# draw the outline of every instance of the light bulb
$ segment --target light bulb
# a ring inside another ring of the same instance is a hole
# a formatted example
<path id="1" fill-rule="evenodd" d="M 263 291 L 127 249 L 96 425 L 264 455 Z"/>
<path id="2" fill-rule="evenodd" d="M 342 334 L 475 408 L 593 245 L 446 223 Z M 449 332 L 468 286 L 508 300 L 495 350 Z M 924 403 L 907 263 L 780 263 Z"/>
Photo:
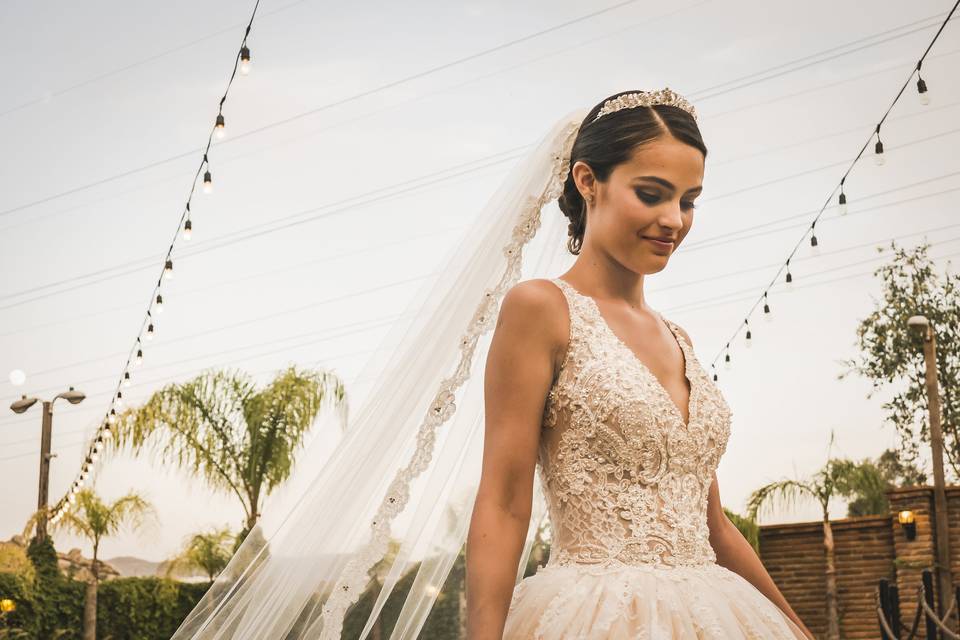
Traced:
<path id="1" fill-rule="evenodd" d="M 839 211 L 840 215 L 846 215 L 848 211 L 847 208 L 847 201 L 845 193 L 841 192 L 839 196 Z"/>
<path id="2" fill-rule="evenodd" d="M 218 139 L 223 139 L 225 134 L 225 122 L 223 114 L 219 114 L 216 119 L 215 130 L 215 134 Z"/>
<path id="3" fill-rule="evenodd" d="M 183 232 L 183 237 L 185 241 L 190 241 L 192 234 L 192 223 L 189 219 L 185 221 Z"/>
<path id="4" fill-rule="evenodd" d="M 204 175 L 203 184 L 203 192 L 206 194 L 210 194 L 212 191 L 212 176 L 211 171 L 207 170 Z"/>
<path id="5" fill-rule="evenodd" d="M 164 277 L 169 280 L 173 278 L 173 264 L 171 259 L 167 259 L 165 263 L 164 273 Z"/>
<path id="6" fill-rule="evenodd" d="M 158 294 L 156 298 L 156 301 L 155 308 L 158 313 L 162 313 L 164 308 L 163 303 L 162 295 Z"/>
<path id="7" fill-rule="evenodd" d="M 878 140 L 875 146 L 875 150 L 874 159 L 876 165 L 881 166 L 885 163 L 885 159 L 882 141 Z"/>
<path id="8" fill-rule="evenodd" d="M 242 75 L 248 75 L 251 67 L 250 53 L 249 49 L 245 44 L 241 49 L 239 70 Z"/>
<path id="9" fill-rule="evenodd" d="M 811 235 L 811 241 L 810 239 L 811 249 L 811 255 L 816 256 L 820 256 L 820 248 L 817 239 L 815 235 Z"/>
<path id="10" fill-rule="evenodd" d="M 135 366 L 141 366 L 143 362 L 143 354 L 142 349 L 138 349 L 135 359 Z"/>
<path id="11" fill-rule="evenodd" d="M 748 329 L 746 333 L 745 341 L 745 345 L 748 349 L 752 346 L 751 331 Z"/>
<path id="12" fill-rule="evenodd" d="M 925 81 L 920 77 L 917 84 L 919 99 L 922 105 L 926 106 L 930 104 L 930 98 Z"/>
<path id="13" fill-rule="evenodd" d="M 131 378 L 129 372 L 125 372 L 123 385 L 128 388 L 131 386 L 132 382 L 131 383 Z"/>
<path id="14" fill-rule="evenodd" d="M 147 330 L 146 337 L 148 341 L 153 339 L 154 335 L 154 327 L 152 323 L 150 323 Z"/>

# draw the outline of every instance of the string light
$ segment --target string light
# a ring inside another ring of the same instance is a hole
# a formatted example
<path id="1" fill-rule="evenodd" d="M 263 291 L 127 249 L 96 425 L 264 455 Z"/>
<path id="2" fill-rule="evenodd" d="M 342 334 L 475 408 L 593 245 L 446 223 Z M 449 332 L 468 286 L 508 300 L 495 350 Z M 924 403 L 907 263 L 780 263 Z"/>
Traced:
<path id="1" fill-rule="evenodd" d="M 731 357 L 729 351 L 730 343 L 728 342 L 726 346 L 726 351 L 724 361 L 725 359 L 725 369 L 730 370 L 732 367 L 731 361 Z"/>
<path id="2" fill-rule="evenodd" d="M 918 80 L 917 83 L 917 88 L 920 104 L 927 107 L 930 103 L 930 97 L 928 92 L 926 83 L 920 75 L 920 71 L 922 63 L 922 59 L 918 63 L 916 68 Z"/>
<path id="3" fill-rule="evenodd" d="M 960 4 L 958 0 L 948 14 L 910 74 L 886 111 L 875 127 L 876 141 L 874 148 L 874 161 L 879 166 L 885 163 L 884 147 L 880 135 L 881 127 L 911 81 L 914 71 L 917 75 L 917 90 L 921 104 L 928 105 L 930 101 L 927 85 L 920 75 L 921 65 Z M 842 177 L 839 184 L 838 210 L 841 217 L 847 215 L 847 199 L 845 191 L 845 181 L 864 153 L 873 137 L 872 133 L 867 140 Z M 811 222 L 810 235 L 811 254 L 819 255 L 819 243 L 815 233 L 815 225 L 829 203 L 829 198 Z M 789 262 L 803 238 L 801 238 L 785 262 L 785 287 L 788 292 L 793 290 L 793 280 Z M 768 291 L 764 290 L 762 295 L 764 316 L 767 321 L 771 320 L 772 316 L 768 302 Z M 727 342 L 723 351 L 725 368 L 730 368 L 731 360 L 729 350 L 730 342 Z M 746 332 L 746 346 L 750 346 L 752 338 L 747 318 L 745 318 Z M 710 366 L 714 370 L 713 377 L 714 382 L 718 379 L 715 365 L 716 357 Z"/>
<path id="4" fill-rule="evenodd" d="M 240 57 L 240 73 L 245 76 L 249 74 L 251 66 L 250 49 L 245 45 L 241 48 Z"/>
<path id="5" fill-rule="evenodd" d="M 881 166 L 884 164 L 885 160 L 883 144 L 880 138 L 880 124 L 878 124 L 876 128 L 877 141 L 875 145 L 875 151 L 874 158 L 876 166 Z"/>
<path id="6" fill-rule="evenodd" d="M 182 227 L 184 240 L 189 240 L 192 234 L 191 202 L 200 172 L 205 169 L 203 176 L 203 191 L 209 193 L 212 188 L 212 177 L 209 166 L 208 152 L 214 136 L 221 140 L 225 134 L 225 119 L 223 115 L 223 107 L 239 67 L 241 74 L 249 73 L 250 66 L 250 52 L 246 42 L 259 6 L 257 0 L 245 30 L 240 49 L 228 82 L 226 90 L 220 100 L 214 127 L 210 132 L 200 165 L 193 179 L 191 191 L 177 226 L 178 231 Z M 118 387 L 130 387 L 131 381 L 129 370 L 130 360 L 129 356 L 109 412 L 105 414 L 77 476 L 68 493 L 64 495 L 51 511 L 53 521 L 61 517 L 66 509 L 75 502 L 75 495 L 94 469 L 93 463 L 98 459 L 106 439 L 112 436 L 111 426 L 117 422 L 116 410 L 122 406 L 122 393 Z M 163 312 L 163 299 L 159 289 L 163 280 L 173 278 L 173 266 L 171 256 L 176 241 L 180 234 L 175 234 L 166 254 L 163 270 L 151 297 L 155 302 L 153 308 L 158 314 Z M 132 360 L 135 368 L 143 364 L 142 338 L 138 335 L 134 344 L 136 355 Z M 147 308 L 145 322 L 148 326 L 145 333 L 147 340 L 152 340 L 154 333 L 154 327 L 151 309 Z"/>

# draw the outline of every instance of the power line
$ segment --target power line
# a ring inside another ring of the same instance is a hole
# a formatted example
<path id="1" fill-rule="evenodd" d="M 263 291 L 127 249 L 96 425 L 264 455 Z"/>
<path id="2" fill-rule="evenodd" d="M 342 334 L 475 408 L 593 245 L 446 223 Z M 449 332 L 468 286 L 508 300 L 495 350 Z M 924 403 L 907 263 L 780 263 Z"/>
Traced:
<path id="1" fill-rule="evenodd" d="M 753 294 L 750 295 L 727 299 L 716 299 L 698 306 L 682 305 L 667 310 L 668 313 L 686 313 L 724 305 L 736 302 L 753 299 Z M 875 272 L 875 270 L 864 271 L 835 278 L 828 280 L 806 283 L 801 285 L 791 285 L 794 290 L 816 287 L 856 278 L 867 276 L 873 276 Z M 933 261 L 948 259 L 960 255 L 960 252 L 955 252 L 932 258 Z M 812 275 L 817 276 L 829 271 L 825 270 Z M 748 291 L 755 291 L 751 287 Z M 749 289 L 745 289 L 740 292 L 745 292 Z"/>
<path id="2" fill-rule="evenodd" d="M 90 77 L 85 80 L 49 93 L 37 98 L 23 102 L 18 105 L 0 112 L 0 118 L 18 111 L 47 102 L 50 99 L 60 97 L 68 93 L 130 70 L 145 65 L 224 34 L 233 32 L 237 27 L 245 26 L 246 22 L 232 24 L 227 27 L 192 40 L 183 44 L 170 48 L 115 69 Z M 266 17 L 278 14 L 307 0 L 296 0 L 289 4 L 261 13 L 261 21 Z"/>
<path id="3" fill-rule="evenodd" d="M 275 269 L 245 274 L 236 278 L 216 282 L 206 285 L 180 291 L 178 295 L 183 299 L 213 289 L 221 289 L 227 286 L 239 283 L 248 283 L 252 280 L 268 276 L 273 276 L 291 271 L 304 269 L 318 265 L 360 255 L 379 252 L 394 246 L 407 245 L 418 240 L 446 235 L 453 232 L 462 232 L 465 227 L 442 228 L 392 241 L 366 247 L 362 249 L 342 252 L 325 256 L 325 257 Z M 84 319 L 105 315 L 111 316 L 119 312 L 139 304 L 140 303 L 128 303 L 79 315 L 69 316 L 59 314 L 59 320 L 43 324 L 36 324 L 0 334 L 0 338 L 43 330 L 66 324 L 71 324 Z"/>
<path id="4" fill-rule="evenodd" d="M 234 135 L 231 140 L 235 142 L 245 138 L 356 100 L 489 54 L 610 11 L 637 1 L 629 0 L 580 17 L 474 54 L 469 55 L 388 83 L 265 125 L 250 131 Z M 88 189 L 188 156 L 193 152 L 185 152 L 138 168 L 111 176 L 40 199 L 0 211 L 0 217 Z M 880 45 L 928 28 L 933 25 L 929 25 L 898 35 L 894 35 L 857 49 L 823 58 L 801 68 L 830 61 L 862 49 Z M 830 52 L 905 28 L 901 26 L 825 50 Z M 780 68 L 825 53 L 821 52 L 751 74 L 761 75 Z M 749 85 L 740 85 L 698 98 L 701 102 Z M 692 98 L 733 81 L 691 93 Z M 685 11 L 692 7 L 685 7 L 667 15 Z M 570 48 L 563 48 L 558 53 L 568 52 Z M 711 0 L 706 0 L 691 6 L 698 6 Z M 786 70 L 781 75 L 801 69 Z M 916 21 L 904 26 L 916 26 Z M 756 80 L 761 82 L 776 76 Z M 937 17 L 932 15 L 927 21 Z"/>
<path id="5" fill-rule="evenodd" d="M 383 187 L 332 203 L 290 214 L 266 223 L 256 224 L 210 240 L 183 254 L 179 259 L 188 259 L 197 255 L 294 227 L 323 219 L 400 195 L 472 173 L 477 167 L 445 175 L 455 169 L 475 163 L 469 162 Z M 21 296 L 40 290 L 78 283 L 69 288 L 41 294 L 0 307 L 0 311 L 12 308 L 65 293 L 72 293 L 77 289 L 131 274 L 144 269 L 156 259 L 147 257 L 90 272 L 18 291 L 0 295 L 0 301 Z M 842 166 L 848 161 L 838 161 L 721 194 L 708 199 L 706 203 L 712 202 L 834 167 Z M 901 143 L 897 149 L 909 147 L 937 140 L 944 136 L 960 132 L 959 127 L 933 136 Z M 502 160 L 495 160 L 478 168 L 488 168 L 518 157 L 514 155 Z M 507 150 L 487 157 L 496 157 L 514 150 Z M 384 191 L 389 192 L 381 196 L 366 197 Z M 100 274 L 110 274 L 99 278 L 93 277 Z M 404 190 L 400 188 L 415 183 Z"/>

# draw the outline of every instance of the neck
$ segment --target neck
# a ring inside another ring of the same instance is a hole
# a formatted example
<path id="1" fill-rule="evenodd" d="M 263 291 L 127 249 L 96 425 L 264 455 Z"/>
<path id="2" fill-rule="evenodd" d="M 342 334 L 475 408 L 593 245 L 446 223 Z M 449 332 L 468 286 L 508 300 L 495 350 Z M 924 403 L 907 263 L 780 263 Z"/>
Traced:
<path id="1" fill-rule="evenodd" d="M 588 250 L 585 246 L 574 264 L 562 277 L 576 285 L 582 293 L 598 299 L 607 299 L 622 300 L 635 309 L 651 311 L 646 304 L 644 290 L 645 275 L 627 269 L 611 258 Z"/>

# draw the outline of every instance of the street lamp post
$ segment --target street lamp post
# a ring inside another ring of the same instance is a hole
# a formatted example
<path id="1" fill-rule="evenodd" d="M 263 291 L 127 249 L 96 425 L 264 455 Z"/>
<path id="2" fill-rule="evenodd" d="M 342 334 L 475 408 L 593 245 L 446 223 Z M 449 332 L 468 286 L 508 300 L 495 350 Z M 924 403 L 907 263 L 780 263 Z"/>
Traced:
<path id="1" fill-rule="evenodd" d="M 43 541 L 46 537 L 50 460 L 55 454 L 50 453 L 52 434 L 52 412 L 53 404 L 57 399 L 62 397 L 72 404 L 79 404 L 86 396 L 83 392 L 77 391 L 71 386 L 68 391 L 59 394 L 49 401 L 42 401 L 42 425 L 41 448 L 36 535 L 38 541 Z M 9 407 L 16 413 L 23 413 L 37 402 L 38 398 L 28 398 L 24 394 L 21 399 L 13 402 Z"/>
<path id="2" fill-rule="evenodd" d="M 937 541 L 936 552 L 938 583 L 937 591 L 939 611 L 941 615 L 947 610 L 947 605 L 953 593 L 950 562 L 948 516 L 943 469 L 943 440 L 940 417 L 940 408 L 936 354 L 936 334 L 929 320 L 924 315 L 914 315 L 909 318 L 907 324 L 913 331 L 922 332 L 925 363 L 925 379 L 927 395 L 934 480 L 934 514 Z"/>

